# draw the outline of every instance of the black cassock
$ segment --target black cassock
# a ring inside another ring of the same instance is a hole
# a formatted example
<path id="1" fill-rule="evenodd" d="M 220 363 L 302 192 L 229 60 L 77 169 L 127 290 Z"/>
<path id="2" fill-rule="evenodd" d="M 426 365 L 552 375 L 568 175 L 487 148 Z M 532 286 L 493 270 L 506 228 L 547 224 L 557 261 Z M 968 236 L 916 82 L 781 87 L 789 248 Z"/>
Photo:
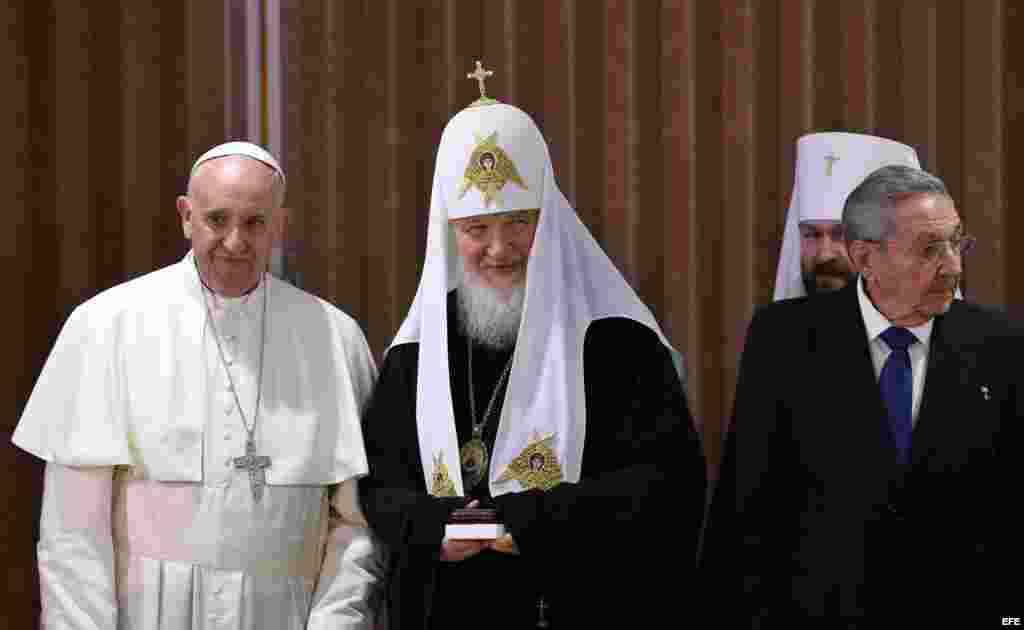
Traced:
<path id="1" fill-rule="evenodd" d="M 584 371 L 587 418 L 581 480 L 577 483 L 564 482 L 546 492 L 532 490 L 491 498 L 485 478 L 469 496 L 496 508 L 519 547 L 519 556 L 487 550 L 460 563 L 444 563 L 438 559 L 447 515 L 469 499 L 432 497 L 426 492 L 415 418 L 418 343 L 398 345 L 389 351 L 364 419 L 364 436 L 371 474 L 360 482 L 361 502 L 371 526 L 389 547 L 388 604 L 392 628 L 537 627 L 541 604 L 549 628 L 608 627 L 621 621 L 632 627 L 686 617 L 688 595 L 693 592 L 695 553 L 705 493 L 705 464 L 683 392 L 669 353 L 652 330 L 630 319 L 600 319 L 589 325 L 584 344 Z M 448 299 L 450 371 L 458 440 L 463 445 L 471 434 L 466 339 L 456 321 L 454 293 Z M 473 361 L 477 413 L 482 415 L 512 351 L 491 351 L 475 345 Z M 504 391 L 499 392 L 483 437 L 491 453 Z"/>

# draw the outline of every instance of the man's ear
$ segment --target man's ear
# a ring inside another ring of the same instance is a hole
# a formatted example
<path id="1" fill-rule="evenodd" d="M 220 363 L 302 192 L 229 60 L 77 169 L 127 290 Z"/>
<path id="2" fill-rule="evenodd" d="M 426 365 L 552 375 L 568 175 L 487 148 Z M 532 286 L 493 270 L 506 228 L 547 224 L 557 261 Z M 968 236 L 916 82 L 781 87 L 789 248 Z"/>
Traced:
<path id="1" fill-rule="evenodd" d="M 177 210 L 180 217 L 185 238 L 191 240 L 192 232 L 192 212 L 190 199 L 186 195 L 182 195 L 177 198 L 176 203 Z"/>
<path id="2" fill-rule="evenodd" d="M 846 243 L 848 253 L 854 270 L 860 274 L 864 275 L 865 270 L 870 270 L 871 266 L 871 258 L 872 254 L 875 250 L 875 244 L 867 241 L 859 240 L 855 240 Z"/>

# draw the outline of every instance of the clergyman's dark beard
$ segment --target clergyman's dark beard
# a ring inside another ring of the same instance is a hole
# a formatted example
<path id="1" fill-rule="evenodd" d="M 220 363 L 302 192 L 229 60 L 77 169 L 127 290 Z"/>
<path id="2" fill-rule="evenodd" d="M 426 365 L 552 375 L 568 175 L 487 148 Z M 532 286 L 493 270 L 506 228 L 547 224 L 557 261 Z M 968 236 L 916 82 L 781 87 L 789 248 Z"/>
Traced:
<path id="1" fill-rule="evenodd" d="M 842 287 L 847 286 L 850 282 L 853 282 L 856 276 L 844 267 L 831 263 L 825 263 L 820 265 L 816 265 L 813 271 L 801 273 L 806 293 L 811 296 L 821 293 L 825 293 L 837 290 L 841 287 L 837 287 L 833 289 L 827 287 L 819 286 L 818 279 L 821 275 L 843 280 Z"/>

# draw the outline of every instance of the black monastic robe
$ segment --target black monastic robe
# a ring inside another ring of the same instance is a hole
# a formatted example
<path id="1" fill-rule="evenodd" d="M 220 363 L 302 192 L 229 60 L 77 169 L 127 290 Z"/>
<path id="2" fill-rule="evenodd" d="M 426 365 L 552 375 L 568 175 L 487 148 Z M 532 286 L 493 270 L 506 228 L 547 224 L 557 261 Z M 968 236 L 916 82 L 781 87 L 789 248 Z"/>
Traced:
<path id="1" fill-rule="evenodd" d="M 619 622 L 635 625 L 675 618 L 693 588 L 695 552 L 705 493 L 705 464 L 683 390 L 668 351 L 652 330 L 630 319 L 616 318 L 593 321 L 584 341 L 584 371 L 587 420 L 580 482 L 564 482 L 548 491 L 530 490 L 491 498 L 485 478 L 467 498 L 434 498 L 426 492 L 415 423 L 418 343 L 398 345 L 389 351 L 364 419 L 364 435 L 371 474 L 360 482 L 362 505 L 372 527 L 390 549 L 388 600 L 392 628 L 536 627 L 541 598 L 549 628 L 606 627 Z M 496 508 L 520 549 L 518 556 L 488 550 L 459 563 L 440 562 L 440 546 L 448 514 L 474 497 Z M 458 441 L 465 444 L 471 433 L 466 338 L 457 322 L 454 293 L 449 294 L 449 361 Z M 482 415 L 512 351 L 492 351 L 474 345 L 473 370 L 477 415 Z M 504 391 L 499 391 L 483 437 L 491 453 Z M 669 580 L 656 574 L 669 570 Z"/>

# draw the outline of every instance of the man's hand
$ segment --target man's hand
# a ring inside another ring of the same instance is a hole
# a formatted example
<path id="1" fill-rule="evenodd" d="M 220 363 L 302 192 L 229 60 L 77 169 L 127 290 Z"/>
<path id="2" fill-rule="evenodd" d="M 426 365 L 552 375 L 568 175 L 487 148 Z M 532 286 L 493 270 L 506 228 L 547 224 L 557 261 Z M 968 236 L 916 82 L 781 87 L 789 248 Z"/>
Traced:
<path id="1" fill-rule="evenodd" d="M 469 558 L 481 552 L 482 550 L 487 548 L 492 541 L 486 540 L 455 540 L 447 539 L 442 541 L 440 559 L 446 562 L 460 562 Z"/>
<path id="2" fill-rule="evenodd" d="M 506 533 L 506 534 L 492 541 L 488 541 L 488 548 L 498 552 L 516 555 L 520 553 L 516 544 L 511 534 Z"/>
<path id="3" fill-rule="evenodd" d="M 460 562 L 478 554 L 489 546 L 492 540 L 463 540 L 443 539 L 441 546 L 440 560 L 446 562 Z M 476 508 L 479 504 L 479 500 L 472 500 L 465 508 Z"/>

